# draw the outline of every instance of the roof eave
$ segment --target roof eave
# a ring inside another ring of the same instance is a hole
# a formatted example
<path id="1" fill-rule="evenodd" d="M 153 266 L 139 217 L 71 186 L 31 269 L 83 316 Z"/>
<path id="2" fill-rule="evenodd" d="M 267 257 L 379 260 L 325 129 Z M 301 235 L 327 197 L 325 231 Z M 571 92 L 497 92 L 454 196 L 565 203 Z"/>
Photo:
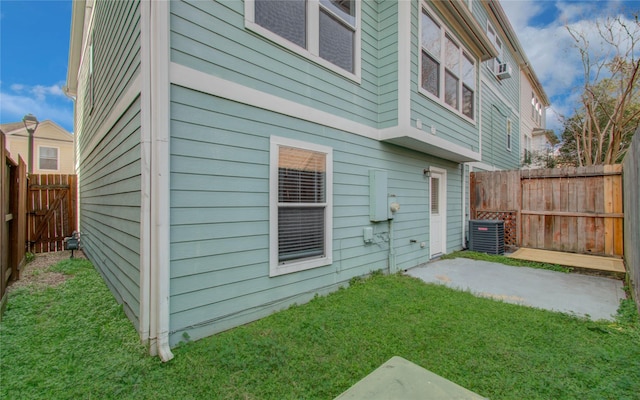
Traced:
<path id="1" fill-rule="evenodd" d="M 64 91 L 69 96 L 75 97 L 77 93 L 78 75 L 82 53 L 83 37 L 85 22 L 85 8 L 86 2 L 83 0 L 73 1 L 72 10 L 71 26 L 67 77 L 67 82 Z"/>

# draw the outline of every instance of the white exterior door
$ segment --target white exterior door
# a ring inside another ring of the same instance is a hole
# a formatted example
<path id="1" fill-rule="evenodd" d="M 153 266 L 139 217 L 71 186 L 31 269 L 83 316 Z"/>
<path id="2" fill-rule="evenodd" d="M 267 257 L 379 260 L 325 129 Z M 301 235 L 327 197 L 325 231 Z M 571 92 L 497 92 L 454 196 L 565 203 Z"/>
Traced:
<path id="1" fill-rule="evenodd" d="M 446 248 L 446 171 L 437 169 L 431 167 L 430 190 L 430 256 L 434 257 L 444 253 Z"/>

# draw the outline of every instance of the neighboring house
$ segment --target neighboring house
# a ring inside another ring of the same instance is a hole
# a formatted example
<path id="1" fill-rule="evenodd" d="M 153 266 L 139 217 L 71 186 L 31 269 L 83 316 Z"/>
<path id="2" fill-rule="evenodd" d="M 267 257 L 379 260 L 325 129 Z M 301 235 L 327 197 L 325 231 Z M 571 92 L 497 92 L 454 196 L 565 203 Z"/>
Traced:
<path id="1" fill-rule="evenodd" d="M 33 134 L 33 174 L 75 174 L 74 147 L 74 135 L 70 133 L 51 120 L 45 120 L 39 124 Z M 16 162 L 20 156 L 29 167 L 29 134 L 23 122 L 15 122 L 0 125 L 0 129 L 6 134 L 6 147 L 12 157 Z"/>
<path id="2" fill-rule="evenodd" d="M 141 336 L 164 361 L 172 358 L 170 348 L 188 337 L 196 339 L 240 325 L 348 284 L 350 279 L 377 270 L 399 272 L 465 246 L 466 236 L 469 162 L 492 168 L 517 168 L 519 164 L 519 70 L 522 51 L 509 40 L 513 33 L 497 1 L 275 1 L 204 1 L 138 2 L 74 1 L 67 92 L 76 98 L 76 124 L 82 241 L 85 252 L 99 270 Z"/>
<path id="3" fill-rule="evenodd" d="M 541 150 L 545 152 L 553 147 L 558 141 L 553 131 L 546 130 L 546 110 L 550 103 L 534 72 L 528 65 L 527 60 L 527 67 L 522 69 L 520 74 L 521 88 L 520 110 L 521 120 L 521 139 L 523 144 L 521 147 L 521 158 L 523 166 L 528 167 L 535 167 L 537 163 L 531 158 L 534 153 L 540 154 Z M 540 142 L 540 137 L 550 145 L 548 147 Z"/>

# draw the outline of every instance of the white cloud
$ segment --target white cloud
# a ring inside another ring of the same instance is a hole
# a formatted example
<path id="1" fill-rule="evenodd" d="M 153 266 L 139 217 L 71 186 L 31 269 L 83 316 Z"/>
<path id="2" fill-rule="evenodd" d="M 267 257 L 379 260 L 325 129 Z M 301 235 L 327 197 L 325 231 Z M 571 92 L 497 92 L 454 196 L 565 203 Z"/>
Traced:
<path id="1" fill-rule="evenodd" d="M 559 133 L 562 127 L 558 114 L 569 116 L 574 112 L 582 90 L 584 72 L 581 57 L 574 41 L 567 30 L 567 26 L 575 31 L 584 33 L 590 42 L 593 52 L 593 60 L 607 58 L 607 49 L 599 44 L 601 40 L 595 25 L 596 19 L 605 17 L 607 12 L 619 10 L 620 0 L 604 1 L 562 1 L 502 0 L 501 4 L 511 23 L 544 89 L 551 101 L 551 107 L 547 111 L 547 127 Z"/>
<path id="2" fill-rule="evenodd" d="M 20 84 L 11 84 L 8 91 L 5 91 L 3 86 L 0 86 L 0 103 L 2 106 L 0 110 L 0 118 L 2 123 L 13 122 L 19 121 L 28 113 L 34 114 L 40 121 L 51 120 L 71 131 L 73 128 L 73 104 L 71 100 L 64 95 L 61 85 L 57 84 L 51 85 L 39 85 L 31 86 Z"/>

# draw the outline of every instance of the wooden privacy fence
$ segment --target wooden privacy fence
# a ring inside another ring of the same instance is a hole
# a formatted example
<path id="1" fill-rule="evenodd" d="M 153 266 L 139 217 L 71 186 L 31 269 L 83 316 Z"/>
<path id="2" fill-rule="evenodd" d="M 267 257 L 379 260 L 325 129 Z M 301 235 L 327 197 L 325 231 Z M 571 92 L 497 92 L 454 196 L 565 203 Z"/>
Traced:
<path id="1" fill-rule="evenodd" d="M 21 266 L 25 261 L 26 245 L 26 206 L 27 184 L 26 164 L 20 157 L 17 163 L 10 158 L 6 150 L 4 134 L 0 134 L 0 181 L 1 185 L 0 202 L 0 216 L 1 220 L 0 229 L 0 315 L 6 300 L 7 288 L 9 281 L 18 279 Z"/>
<path id="2" fill-rule="evenodd" d="M 64 238 L 71 236 L 77 225 L 77 175 L 37 175 L 31 174 L 29 178 L 28 199 L 27 205 L 28 209 L 28 227 L 29 233 L 28 238 L 31 251 L 35 253 L 59 251 L 64 250 Z"/>
<path id="3" fill-rule="evenodd" d="M 590 167 L 486 172 L 475 172 L 471 174 L 470 185 L 471 219 L 505 219 L 505 246 L 526 247 L 558 251 L 623 257 L 623 236 L 622 165 L 607 165 Z"/>

